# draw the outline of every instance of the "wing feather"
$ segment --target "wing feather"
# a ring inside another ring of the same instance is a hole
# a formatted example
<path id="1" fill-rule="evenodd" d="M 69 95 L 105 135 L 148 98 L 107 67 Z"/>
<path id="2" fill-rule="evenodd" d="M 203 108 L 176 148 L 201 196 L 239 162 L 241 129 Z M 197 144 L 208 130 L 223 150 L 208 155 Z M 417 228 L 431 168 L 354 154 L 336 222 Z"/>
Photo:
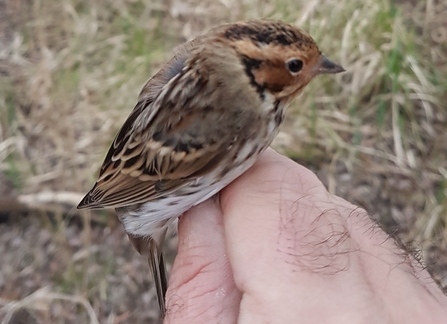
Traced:
<path id="1" fill-rule="evenodd" d="M 94 186 L 81 202 L 77 208 L 123 207 L 150 201 L 161 197 L 187 184 L 193 179 L 201 176 L 220 162 L 231 144 L 231 136 L 216 130 L 211 134 L 204 134 L 196 129 L 200 123 L 207 123 L 207 116 L 221 113 L 210 107 L 206 91 L 209 73 L 186 68 L 189 60 L 179 56 L 175 62 L 176 74 L 169 68 L 162 71 L 148 82 L 140 96 L 140 100 L 118 133 L 106 156 L 97 181 Z M 193 98 L 198 95 L 205 99 L 201 103 Z M 163 73 L 168 73 L 171 78 L 167 79 Z M 215 115 L 212 121 L 218 120 Z M 160 85 L 161 79 L 165 86 Z M 178 61 L 184 62 L 178 65 Z"/>

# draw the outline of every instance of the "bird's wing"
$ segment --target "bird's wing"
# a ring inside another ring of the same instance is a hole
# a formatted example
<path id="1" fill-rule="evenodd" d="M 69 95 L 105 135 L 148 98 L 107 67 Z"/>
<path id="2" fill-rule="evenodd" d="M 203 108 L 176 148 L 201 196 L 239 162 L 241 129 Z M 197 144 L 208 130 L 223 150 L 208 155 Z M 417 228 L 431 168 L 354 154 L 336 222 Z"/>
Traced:
<path id="1" fill-rule="evenodd" d="M 79 204 L 78 208 L 122 207 L 150 201 L 171 192 L 215 168 L 231 147 L 234 135 L 224 133 L 220 128 L 210 124 L 218 121 L 222 112 L 212 106 L 211 93 L 213 87 L 207 86 L 209 79 L 208 71 L 187 68 L 188 60 L 180 59 L 173 62 L 178 66 L 162 70 L 162 74 L 151 79 L 140 94 L 139 101 L 119 132 L 109 150 L 101 168 L 98 180 L 90 191 Z"/>

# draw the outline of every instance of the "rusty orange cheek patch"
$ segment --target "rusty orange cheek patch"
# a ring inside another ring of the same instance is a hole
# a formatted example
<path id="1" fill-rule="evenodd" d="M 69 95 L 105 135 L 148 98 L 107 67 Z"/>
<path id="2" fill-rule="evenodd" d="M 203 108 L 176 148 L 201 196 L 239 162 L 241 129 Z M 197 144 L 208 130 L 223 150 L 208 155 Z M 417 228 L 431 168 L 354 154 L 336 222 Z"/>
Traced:
<path id="1" fill-rule="evenodd" d="M 284 88 L 293 84 L 294 82 L 294 78 L 285 67 L 281 68 L 267 65 L 263 65 L 260 69 L 253 71 L 255 78 L 256 83 L 266 88 L 272 93 L 277 93 L 281 92 Z"/>

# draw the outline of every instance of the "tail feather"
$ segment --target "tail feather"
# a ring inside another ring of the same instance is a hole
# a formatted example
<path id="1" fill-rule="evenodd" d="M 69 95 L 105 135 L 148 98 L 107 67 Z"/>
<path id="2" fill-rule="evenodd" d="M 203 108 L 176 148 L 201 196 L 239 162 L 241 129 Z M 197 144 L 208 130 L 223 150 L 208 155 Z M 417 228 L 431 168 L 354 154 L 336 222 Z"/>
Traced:
<path id="1" fill-rule="evenodd" d="M 149 237 L 138 237 L 128 234 L 130 240 L 136 250 L 143 256 L 147 258 L 148 262 L 153 274 L 154 282 L 156 289 L 157 297 L 160 311 L 160 315 L 163 320 L 166 314 L 165 298 L 168 284 L 167 275 L 165 264 L 161 247 L 157 243 L 156 241 Z"/>
<path id="2" fill-rule="evenodd" d="M 165 298 L 167 289 L 167 275 L 162 251 L 159 252 L 157 248 L 152 250 L 152 257 L 148 258 L 148 262 L 153 274 L 157 295 L 161 316 L 161 318 L 164 318 L 166 314 Z"/>

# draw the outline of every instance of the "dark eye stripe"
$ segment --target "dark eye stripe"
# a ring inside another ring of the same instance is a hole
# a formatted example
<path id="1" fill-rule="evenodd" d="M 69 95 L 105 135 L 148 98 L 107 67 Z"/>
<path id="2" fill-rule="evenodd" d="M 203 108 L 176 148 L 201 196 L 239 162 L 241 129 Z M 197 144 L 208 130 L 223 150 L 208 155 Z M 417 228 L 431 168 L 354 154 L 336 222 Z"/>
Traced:
<path id="1" fill-rule="evenodd" d="M 256 88 L 256 90 L 260 97 L 263 102 L 265 98 L 264 90 L 265 92 L 265 86 L 261 85 L 256 82 L 255 77 L 253 73 L 253 70 L 259 69 L 262 64 L 262 61 L 256 59 L 250 58 L 245 55 L 241 57 L 242 62 L 244 66 L 244 70 L 247 76 L 249 77 L 251 85 Z"/>

